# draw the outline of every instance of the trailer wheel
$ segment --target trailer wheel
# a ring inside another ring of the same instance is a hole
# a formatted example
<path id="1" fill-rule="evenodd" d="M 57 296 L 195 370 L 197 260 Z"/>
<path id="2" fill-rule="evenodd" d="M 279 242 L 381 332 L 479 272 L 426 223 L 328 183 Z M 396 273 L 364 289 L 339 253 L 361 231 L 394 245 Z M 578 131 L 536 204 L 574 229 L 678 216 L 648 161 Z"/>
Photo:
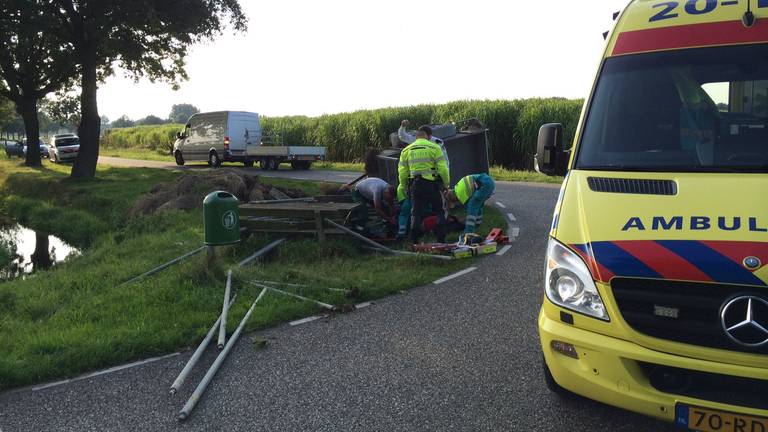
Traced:
<path id="1" fill-rule="evenodd" d="M 304 170 L 309 170 L 311 166 L 312 162 L 310 161 L 303 161 L 301 165 L 301 169 Z"/>
<path id="2" fill-rule="evenodd" d="M 261 158 L 259 161 L 259 166 L 261 170 L 267 170 L 268 168 L 268 162 L 267 158 Z"/>
<path id="3" fill-rule="evenodd" d="M 249 168 L 254 166 L 254 161 L 252 160 L 246 160 L 243 162 L 244 166 Z"/>
<path id="4" fill-rule="evenodd" d="M 268 168 L 269 170 L 273 170 L 275 171 L 279 169 L 280 162 L 275 158 L 270 158 L 268 161 Z"/>
<path id="5" fill-rule="evenodd" d="M 176 151 L 174 157 L 175 155 L 175 161 L 178 166 L 183 166 L 185 163 L 181 152 L 180 151 Z"/>
<path id="6" fill-rule="evenodd" d="M 216 151 L 211 151 L 209 155 L 208 163 L 210 167 L 217 168 L 221 166 L 221 160 L 218 155 Z"/>
<path id="7" fill-rule="evenodd" d="M 298 170 L 302 169 L 302 162 L 300 161 L 292 161 L 291 163 L 290 161 L 291 168 L 294 170 Z"/>

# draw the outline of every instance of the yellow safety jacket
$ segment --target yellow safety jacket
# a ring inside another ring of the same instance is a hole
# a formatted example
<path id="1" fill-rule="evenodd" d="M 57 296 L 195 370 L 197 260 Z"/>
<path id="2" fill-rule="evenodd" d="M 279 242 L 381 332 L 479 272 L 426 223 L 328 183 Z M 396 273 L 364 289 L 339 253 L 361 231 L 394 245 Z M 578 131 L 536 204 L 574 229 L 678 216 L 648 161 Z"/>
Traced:
<path id="1" fill-rule="evenodd" d="M 401 153 L 398 168 L 398 176 L 400 185 L 407 185 L 409 179 L 412 179 L 419 175 L 424 179 L 433 181 L 441 179 L 444 185 L 448 186 L 450 182 L 450 176 L 448 166 L 441 148 L 437 144 L 425 139 L 418 139 L 404 149 Z"/>
<path id="2" fill-rule="evenodd" d="M 463 178 L 455 185 L 454 192 L 456 197 L 462 205 L 466 204 L 477 188 L 476 182 L 474 180 L 471 175 Z"/>

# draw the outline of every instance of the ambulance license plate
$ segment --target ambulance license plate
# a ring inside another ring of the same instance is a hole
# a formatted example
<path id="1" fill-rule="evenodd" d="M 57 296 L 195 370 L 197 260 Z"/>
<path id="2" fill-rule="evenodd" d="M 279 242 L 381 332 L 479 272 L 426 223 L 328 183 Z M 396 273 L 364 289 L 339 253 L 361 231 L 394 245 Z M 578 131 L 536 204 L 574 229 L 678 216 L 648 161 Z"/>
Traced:
<path id="1" fill-rule="evenodd" d="M 685 405 L 678 405 L 676 408 L 676 424 L 681 427 L 702 432 L 768 432 L 768 418 L 733 413 L 713 410 Z"/>

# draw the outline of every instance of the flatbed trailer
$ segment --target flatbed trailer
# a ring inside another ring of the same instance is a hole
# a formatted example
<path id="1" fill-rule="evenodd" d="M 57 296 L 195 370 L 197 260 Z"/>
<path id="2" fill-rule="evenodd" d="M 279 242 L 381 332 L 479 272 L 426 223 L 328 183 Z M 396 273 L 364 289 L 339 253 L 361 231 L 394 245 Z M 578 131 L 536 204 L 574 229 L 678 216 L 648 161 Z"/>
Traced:
<path id="1" fill-rule="evenodd" d="M 326 154 L 326 148 L 315 146 L 299 146 L 267 145 L 262 144 L 258 145 L 250 145 L 246 147 L 246 158 L 254 162 L 258 161 L 261 169 L 268 170 L 277 170 L 282 163 L 290 163 L 293 169 L 298 169 L 305 170 L 309 169 L 312 163 L 324 159 Z"/>

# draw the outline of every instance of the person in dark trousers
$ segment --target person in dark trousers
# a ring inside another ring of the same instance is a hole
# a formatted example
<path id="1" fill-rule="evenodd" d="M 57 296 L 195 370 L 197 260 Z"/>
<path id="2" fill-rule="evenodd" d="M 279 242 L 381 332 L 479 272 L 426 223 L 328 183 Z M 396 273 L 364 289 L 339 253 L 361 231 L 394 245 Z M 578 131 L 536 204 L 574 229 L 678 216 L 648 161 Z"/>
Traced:
<path id="1" fill-rule="evenodd" d="M 407 185 L 412 207 L 411 228 L 411 238 L 414 244 L 418 243 L 422 233 L 422 221 L 428 214 L 427 210 L 430 206 L 433 213 L 437 213 L 438 221 L 436 230 L 437 242 L 444 242 L 446 233 L 445 224 L 445 208 L 443 194 L 450 182 L 450 174 L 446 159 L 441 148 L 436 144 L 428 140 L 432 130 L 427 126 L 423 126 L 418 129 L 415 141 L 404 149 L 399 157 L 398 174 L 400 184 Z"/>
<path id="2" fill-rule="evenodd" d="M 385 220 L 392 226 L 397 225 L 397 221 L 394 215 L 395 205 L 394 207 L 395 188 L 387 184 L 387 182 L 379 178 L 374 177 L 370 177 L 357 183 L 352 191 L 352 195 L 354 202 L 361 204 L 361 209 L 358 216 L 358 224 L 364 227 L 368 217 L 368 211 L 370 207 L 374 208 L 378 216 Z"/>

